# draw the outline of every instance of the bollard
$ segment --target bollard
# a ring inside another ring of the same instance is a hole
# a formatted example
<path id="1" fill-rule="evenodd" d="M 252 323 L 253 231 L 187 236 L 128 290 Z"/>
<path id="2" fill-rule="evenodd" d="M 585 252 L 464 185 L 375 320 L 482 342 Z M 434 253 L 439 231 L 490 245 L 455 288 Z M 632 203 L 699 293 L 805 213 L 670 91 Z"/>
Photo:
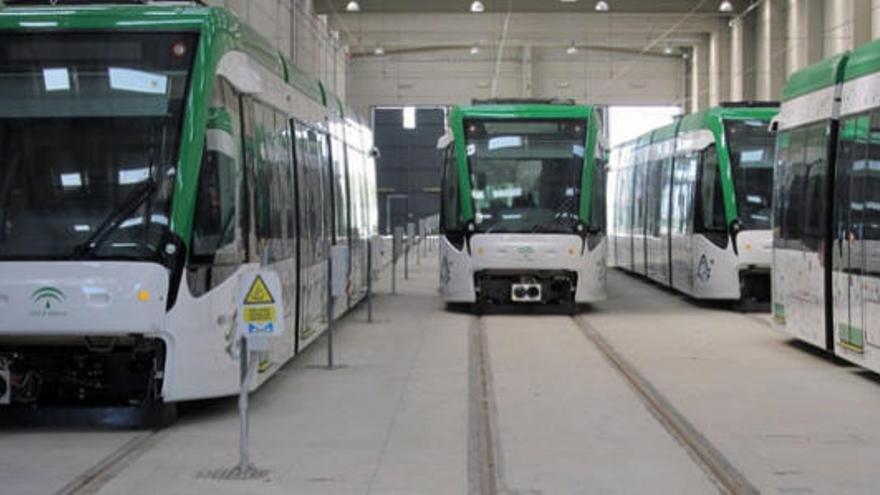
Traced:
<path id="1" fill-rule="evenodd" d="M 332 369 L 334 360 L 333 347 L 333 305 L 334 301 L 333 288 L 333 260 L 332 251 L 328 252 L 327 263 L 327 324 L 328 322 L 327 335 L 328 342 L 327 349 L 327 365 L 328 369 Z"/>
<path id="2" fill-rule="evenodd" d="M 397 284 L 396 280 L 397 266 L 397 262 L 400 256 L 400 252 L 403 247 L 402 245 L 403 241 L 404 231 L 403 227 L 394 227 L 394 234 L 392 240 L 392 275 L 391 279 L 392 287 L 392 294 L 397 294 Z"/>
<path id="3" fill-rule="evenodd" d="M 367 248 L 368 252 L 367 257 L 367 293 L 366 297 L 367 301 L 367 309 L 368 323 L 373 323 L 372 290 L 372 284 L 373 274 L 372 269 L 373 259 L 373 243 L 372 239 L 367 239 Z"/>

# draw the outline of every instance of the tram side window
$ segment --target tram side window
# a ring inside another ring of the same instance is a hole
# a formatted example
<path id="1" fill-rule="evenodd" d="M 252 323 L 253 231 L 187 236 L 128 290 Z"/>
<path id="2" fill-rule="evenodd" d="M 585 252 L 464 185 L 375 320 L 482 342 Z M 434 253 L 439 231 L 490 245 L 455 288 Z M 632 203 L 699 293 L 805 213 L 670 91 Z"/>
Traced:
<path id="1" fill-rule="evenodd" d="M 696 223 L 702 232 L 726 232 L 725 212 L 723 194 L 716 147 L 712 145 L 701 153 L 700 182 L 700 200 Z"/>
<path id="2" fill-rule="evenodd" d="M 699 153 L 692 152 L 674 159 L 672 211 L 671 232 L 678 234 L 685 234 L 690 232 L 693 216 L 694 186 Z"/>
<path id="3" fill-rule="evenodd" d="M 604 231 L 606 227 L 607 187 L 607 160 L 602 156 L 601 158 L 596 158 L 592 178 L 592 203 L 590 211 L 590 224 L 593 229 L 597 231 Z"/>
<path id="4" fill-rule="evenodd" d="M 870 143 L 868 153 L 868 160 L 864 178 L 865 208 L 865 216 L 864 220 L 865 230 L 865 239 L 873 241 L 880 240 L 880 111 L 876 111 L 871 115 Z M 876 252 L 878 247 L 874 246 L 874 252 L 868 255 L 869 260 L 873 259 L 875 263 L 880 263 L 880 252 Z M 880 265 L 872 267 L 875 274 L 880 270 Z"/>
<path id="5" fill-rule="evenodd" d="M 202 162 L 200 170 L 193 224 L 189 266 L 187 277 L 190 290 L 197 298 L 226 280 L 246 257 L 240 226 L 240 212 L 247 211 L 240 204 L 242 196 L 242 168 L 240 146 L 240 114 L 239 99 L 233 87 L 223 79 L 217 79 L 215 86 L 209 116 Z"/>
<path id="6" fill-rule="evenodd" d="M 645 174 L 647 163 L 643 162 L 634 167 L 634 183 L 633 212 L 632 225 L 633 233 L 643 235 L 645 223 L 644 218 L 646 200 L 645 196 L 646 192 L 646 174 Z"/>
<path id="7" fill-rule="evenodd" d="M 289 146 L 285 145 L 289 133 L 286 117 L 261 103 L 248 98 L 245 102 L 245 133 L 246 159 L 252 197 L 254 229 L 257 245 L 256 257 L 262 257 L 264 252 L 269 262 L 277 261 L 292 256 L 293 252 L 287 241 L 289 224 L 287 220 L 290 197 L 290 176 L 292 172 L 292 159 Z"/>
<path id="8" fill-rule="evenodd" d="M 812 251 L 817 251 L 825 235 L 825 221 L 827 209 L 827 167 L 826 160 L 827 150 L 826 128 L 824 124 L 817 124 L 807 129 L 806 136 L 806 147 L 803 166 L 806 171 L 804 198 L 805 206 L 802 216 L 803 222 L 801 233 L 804 246 Z"/>
<path id="9" fill-rule="evenodd" d="M 345 147 L 340 139 L 334 136 L 331 140 L 334 180 L 335 219 L 334 223 L 335 227 L 335 235 L 337 239 L 347 239 L 348 235 L 348 174 L 345 157 Z"/>
<path id="10" fill-rule="evenodd" d="M 866 273 L 875 277 L 880 276 L 880 241 L 880 219 L 880 111 L 876 111 L 871 115 L 870 130 L 870 140 L 867 165 L 865 169 L 864 186 L 864 202 L 865 206 L 863 223 L 864 227 Z"/>
<path id="11" fill-rule="evenodd" d="M 461 228 L 459 203 L 460 199 L 459 190 L 459 176 L 457 163 L 454 151 L 454 144 L 450 144 L 446 149 L 444 155 L 444 177 L 443 181 L 444 195 L 443 207 L 442 211 L 443 215 L 443 227 L 445 233 L 455 233 L 460 232 Z"/>
<path id="12" fill-rule="evenodd" d="M 785 170 L 783 187 L 786 192 L 786 197 L 783 216 L 782 235 L 788 248 L 801 249 L 801 219 L 803 215 L 805 206 L 805 185 L 807 177 L 807 169 L 805 165 L 805 158 L 808 132 L 806 128 L 800 128 L 792 132 Z"/>
<path id="13" fill-rule="evenodd" d="M 778 137 L 777 154 L 777 159 L 773 177 L 774 185 L 774 194 L 772 202 L 773 208 L 773 227 L 774 243 L 778 245 L 782 244 L 782 234 L 784 205 L 787 197 L 787 193 L 783 186 L 785 174 L 785 168 L 790 146 L 790 140 L 791 136 L 790 132 L 780 132 Z"/>

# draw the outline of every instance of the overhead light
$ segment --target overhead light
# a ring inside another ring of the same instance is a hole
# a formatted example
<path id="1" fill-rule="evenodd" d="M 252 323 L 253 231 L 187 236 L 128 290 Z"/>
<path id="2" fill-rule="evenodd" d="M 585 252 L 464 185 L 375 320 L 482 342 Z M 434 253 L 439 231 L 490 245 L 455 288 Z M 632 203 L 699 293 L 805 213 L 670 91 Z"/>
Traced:
<path id="1" fill-rule="evenodd" d="M 471 55 L 475 55 L 479 53 L 480 51 L 480 47 L 475 43 L 470 49 L 470 53 Z"/>
<path id="2" fill-rule="evenodd" d="M 605 12 L 609 11 L 609 5 L 606 1 L 602 0 L 600 0 L 596 2 L 595 6 L 595 10 L 598 12 Z"/>
<path id="3" fill-rule="evenodd" d="M 575 3 L 579 0 L 559 0 L 563 3 Z"/>
<path id="4" fill-rule="evenodd" d="M 476 0 L 472 2 L 470 7 L 470 11 L 474 13 L 481 13 L 485 11 L 485 7 L 482 1 L 478 0 Z"/>
<path id="5" fill-rule="evenodd" d="M 346 11 L 349 12 L 358 12 L 360 11 L 360 7 L 359 3 L 355 0 L 350 0 L 346 6 Z"/>
<path id="6" fill-rule="evenodd" d="M 573 55 L 578 53 L 578 50 L 576 45 L 575 42 L 571 42 L 571 43 L 566 50 L 566 54 Z"/>
<path id="7" fill-rule="evenodd" d="M 671 45 L 667 44 L 664 47 L 663 52 L 664 54 L 669 55 L 673 54 L 674 51 Z"/>
<path id="8" fill-rule="evenodd" d="M 385 50 L 383 46 L 382 45 L 378 45 L 374 50 L 374 54 L 377 56 L 381 56 L 385 55 Z"/>
<path id="9" fill-rule="evenodd" d="M 734 8 L 733 3 L 729 0 L 724 0 L 720 3 L 719 7 L 719 11 L 721 12 L 730 13 L 728 12 L 733 12 Z"/>

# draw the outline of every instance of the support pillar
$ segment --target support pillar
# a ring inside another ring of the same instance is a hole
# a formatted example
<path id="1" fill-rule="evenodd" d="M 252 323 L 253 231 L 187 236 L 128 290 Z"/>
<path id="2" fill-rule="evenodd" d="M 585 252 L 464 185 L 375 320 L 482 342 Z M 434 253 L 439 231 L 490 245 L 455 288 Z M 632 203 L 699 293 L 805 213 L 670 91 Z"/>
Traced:
<path id="1" fill-rule="evenodd" d="M 532 45 L 524 45 L 522 49 L 522 98 L 532 98 L 534 93 L 533 86 L 533 62 Z"/>
<path id="2" fill-rule="evenodd" d="M 880 38 L 880 0 L 872 0 L 872 13 L 871 17 L 872 21 L 872 39 L 876 39 Z"/>
<path id="3" fill-rule="evenodd" d="M 780 0 L 765 0 L 758 9 L 756 51 L 756 71 L 755 75 L 756 85 L 756 100 L 778 100 L 781 96 L 781 91 L 785 81 L 786 37 L 785 4 Z"/>
<path id="4" fill-rule="evenodd" d="M 786 72 L 787 76 L 796 71 L 821 60 L 824 56 L 823 51 L 823 38 L 818 34 L 824 31 L 824 0 L 788 0 L 787 29 Z"/>
<path id="5" fill-rule="evenodd" d="M 824 49 L 826 58 L 852 49 L 865 43 L 871 39 L 871 27 L 872 5 L 871 0 L 826 0 L 825 5 L 825 44 Z"/>
<path id="6" fill-rule="evenodd" d="M 708 36 L 703 36 L 704 39 L 693 47 L 691 63 L 691 92 L 690 111 L 695 112 L 708 108 L 710 87 L 709 86 L 709 50 L 710 44 Z"/>
<path id="7" fill-rule="evenodd" d="M 730 99 L 734 101 L 750 100 L 755 99 L 755 19 L 754 15 L 749 15 L 735 22 L 730 26 L 731 34 L 730 69 Z"/>
<path id="8" fill-rule="evenodd" d="M 727 25 L 727 19 L 719 20 L 719 24 L 716 30 L 710 34 L 709 47 L 709 106 L 716 106 L 720 103 L 730 99 L 730 60 L 729 58 L 731 49 L 730 30 Z"/>

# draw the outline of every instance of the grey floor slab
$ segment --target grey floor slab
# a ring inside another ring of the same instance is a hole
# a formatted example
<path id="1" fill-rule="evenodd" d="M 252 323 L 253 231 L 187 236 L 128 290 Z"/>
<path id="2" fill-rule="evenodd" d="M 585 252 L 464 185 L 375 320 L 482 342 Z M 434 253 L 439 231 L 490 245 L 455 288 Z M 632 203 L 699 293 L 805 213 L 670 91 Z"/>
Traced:
<path id="1" fill-rule="evenodd" d="M 619 493 L 718 493 L 703 472 L 645 408 L 631 389 L 584 336 L 570 318 L 562 316 L 492 316 L 486 318 L 493 387 L 497 405 L 499 441 L 503 467 L 503 486 L 512 493 L 572 494 Z"/>
<path id="2" fill-rule="evenodd" d="M 103 494 L 193 493 L 416 494 L 465 493 L 467 489 L 467 428 L 468 424 L 467 361 L 468 316 L 444 312 L 437 296 L 436 263 L 411 264 L 411 281 L 398 280 L 399 296 L 380 295 L 376 301 L 376 324 L 366 324 L 362 309 L 343 320 L 336 335 L 337 361 L 344 367 L 332 371 L 321 369 L 326 353 L 323 339 L 252 396 L 252 451 L 256 465 L 271 472 L 266 482 L 198 480 L 198 471 L 233 466 L 237 458 L 237 418 L 234 400 L 225 400 L 184 418 L 155 446 L 103 488 Z"/>
<path id="3" fill-rule="evenodd" d="M 764 493 L 864 493 L 879 493 L 880 471 L 875 460 L 880 458 L 880 381 L 877 376 L 834 361 L 771 330 L 764 315 L 745 315 L 721 305 L 699 303 L 616 271 L 609 272 L 609 300 L 597 305 L 585 317 L 620 353 L 640 370 L 744 475 Z"/>
<path id="4" fill-rule="evenodd" d="M 126 432 L 88 431 L 69 431 L 53 429 L 32 429 L 19 431 L 9 430 L 0 430 L 0 494 L 41 495 L 55 492 L 132 439 L 138 433 Z"/>

